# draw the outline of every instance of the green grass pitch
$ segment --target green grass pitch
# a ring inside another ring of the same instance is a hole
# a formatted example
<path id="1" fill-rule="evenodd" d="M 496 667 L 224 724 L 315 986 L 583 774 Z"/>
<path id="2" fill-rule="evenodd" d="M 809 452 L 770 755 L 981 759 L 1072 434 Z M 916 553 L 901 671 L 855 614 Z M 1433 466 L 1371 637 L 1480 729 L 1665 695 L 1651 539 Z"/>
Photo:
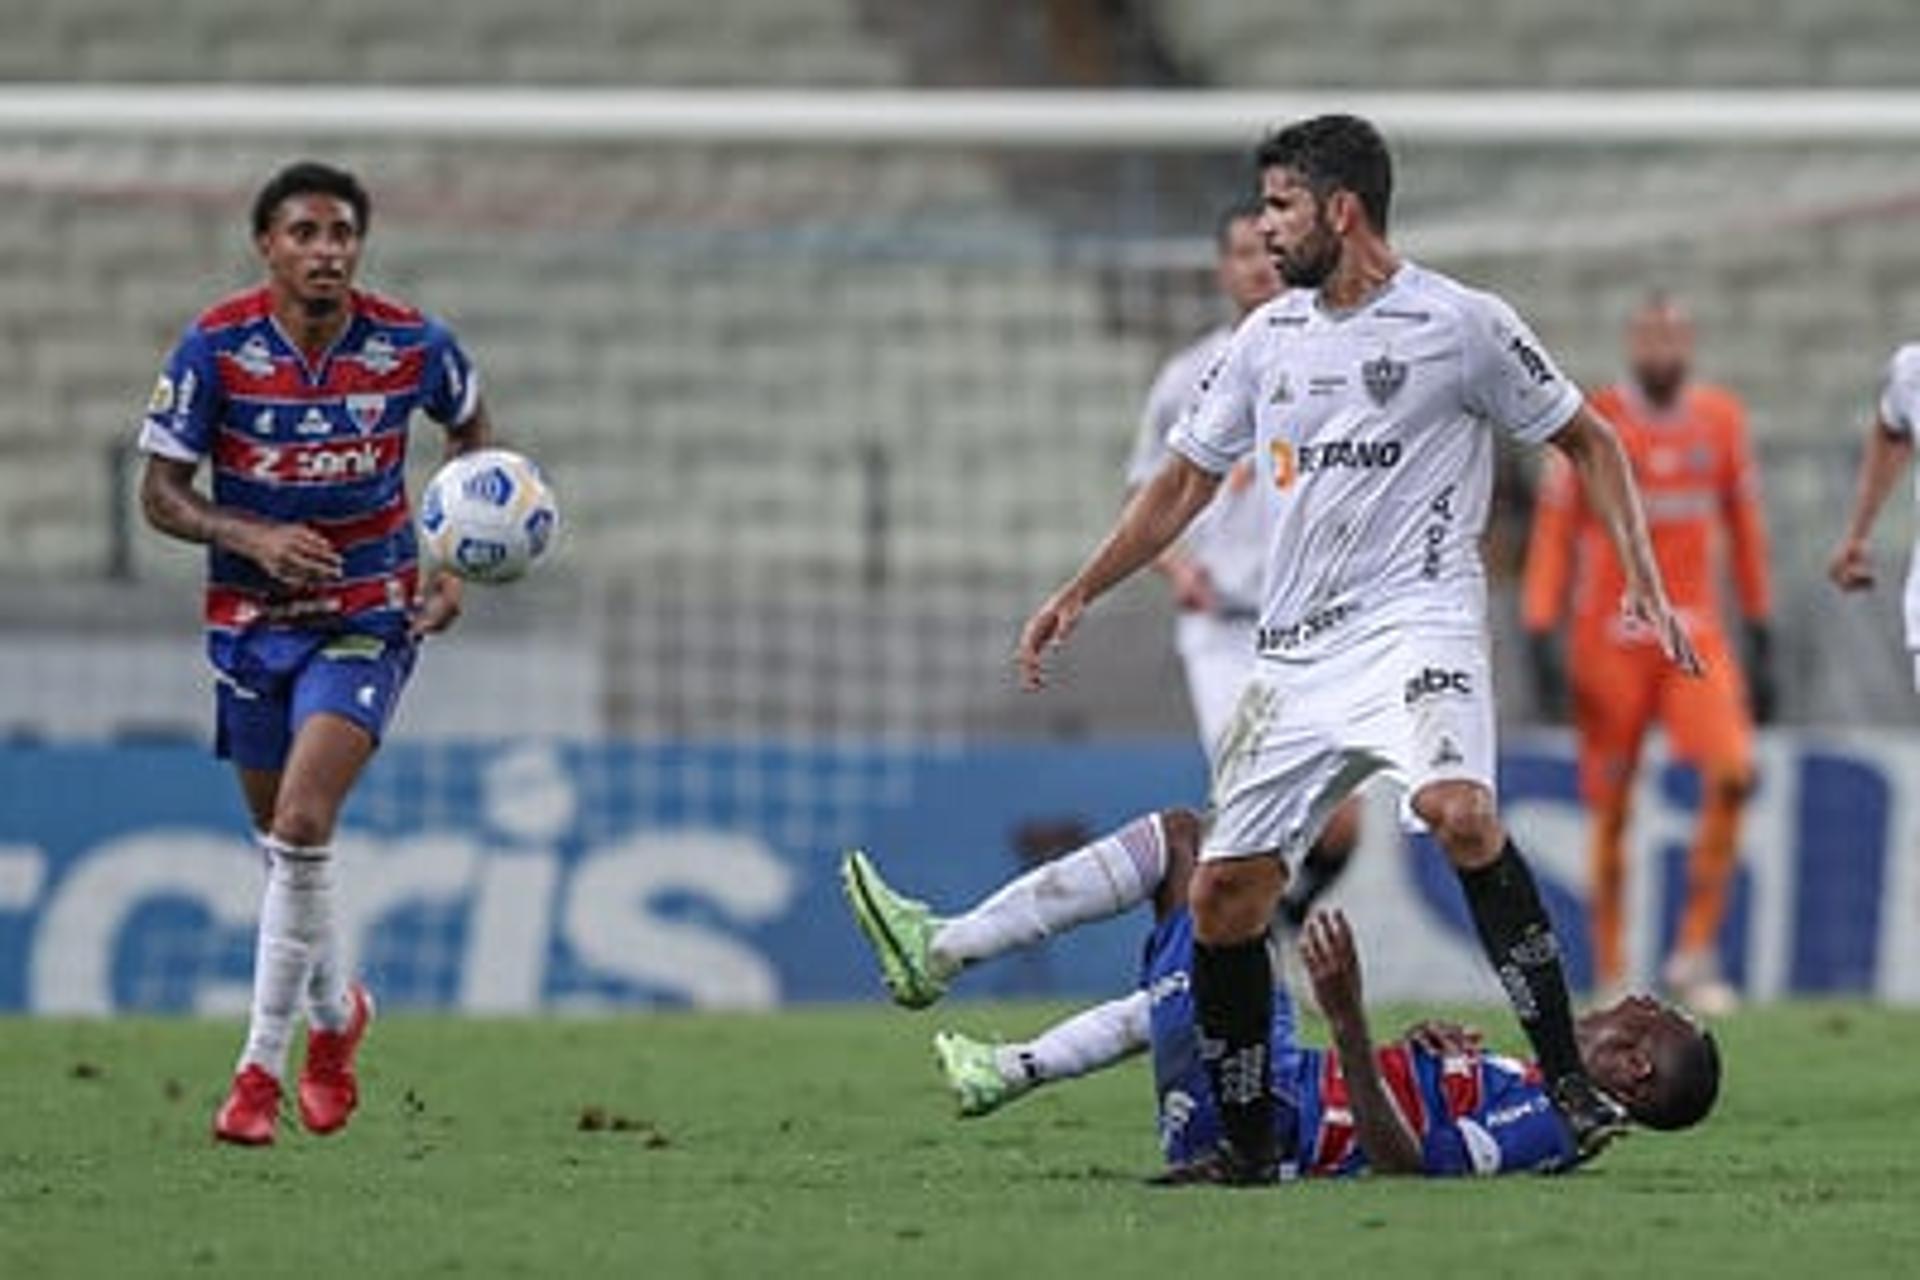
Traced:
<path id="1" fill-rule="evenodd" d="M 269 1151 L 217 1149 L 206 1130 L 240 1036 L 232 1023 L 0 1021 L 0 1276 L 298 1276 L 312 1280 L 385 1276 L 856 1276 L 1077 1277 L 1295 1274 L 1461 1276 L 1891 1276 L 1920 1270 L 1920 1015 L 1853 1006 L 1794 1006 L 1744 1014 L 1720 1025 L 1728 1071 L 1720 1112 L 1694 1135 L 1636 1135 L 1572 1178 L 1437 1183 L 1379 1180 L 1244 1191 L 1147 1189 L 1139 1180 L 1156 1165 L 1144 1063 L 1038 1094 L 987 1120 L 957 1122 L 932 1068 L 927 1036 L 939 1025 L 1020 1036 L 1038 1029 L 1055 1008 L 957 1004 L 923 1015 L 867 1006 L 754 1016 L 653 1015 L 589 1020 L 481 1021 L 392 1016 L 376 1025 L 363 1062 L 363 1108 L 348 1132 L 320 1141 L 288 1127 Z"/>

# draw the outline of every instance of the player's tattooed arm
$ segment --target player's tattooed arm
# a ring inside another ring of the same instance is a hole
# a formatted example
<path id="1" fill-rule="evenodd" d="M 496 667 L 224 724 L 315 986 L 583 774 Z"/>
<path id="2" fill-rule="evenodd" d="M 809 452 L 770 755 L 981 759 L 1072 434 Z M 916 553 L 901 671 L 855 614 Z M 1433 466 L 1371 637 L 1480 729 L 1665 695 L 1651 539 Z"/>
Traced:
<path id="1" fill-rule="evenodd" d="M 1589 506 L 1607 529 L 1628 580 L 1622 611 L 1653 631 L 1670 661 L 1689 674 L 1700 675 L 1705 668 L 1670 600 L 1652 548 L 1647 522 L 1629 461 L 1613 427 L 1584 404 L 1549 441 L 1568 459 L 1580 480 Z"/>
<path id="2" fill-rule="evenodd" d="M 343 567 L 338 552 L 322 535 L 305 525 L 269 522 L 242 511 L 212 503 L 192 485 L 198 464 L 149 454 L 139 489 L 144 516 L 153 528 L 189 543 L 215 546 L 253 560 L 277 580 L 294 586 L 339 579 Z"/>
<path id="3" fill-rule="evenodd" d="M 1045 654 L 1065 642 L 1084 612 L 1098 597 L 1160 556 L 1214 496 L 1221 479 L 1176 453 L 1130 500 L 1113 527 L 1078 573 L 1041 605 L 1022 630 L 1016 657 L 1024 684 L 1032 690 L 1043 685 Z"/>
<path id="4" fill-rule="evenodd" d="M 1372 1170 L 1385 1174 L 1411 1174 L 1423 1171 L 1421 1145 L 1396 1106 L 1379 1071 L 1364 1006 L 1360 966 L 1350 927 L 1339 910 L 1322 910 L 1307 920 L 1299 948 L 1318 1002 L 1329 1024 L 1347 1088 L 1356 1136 Z"/>

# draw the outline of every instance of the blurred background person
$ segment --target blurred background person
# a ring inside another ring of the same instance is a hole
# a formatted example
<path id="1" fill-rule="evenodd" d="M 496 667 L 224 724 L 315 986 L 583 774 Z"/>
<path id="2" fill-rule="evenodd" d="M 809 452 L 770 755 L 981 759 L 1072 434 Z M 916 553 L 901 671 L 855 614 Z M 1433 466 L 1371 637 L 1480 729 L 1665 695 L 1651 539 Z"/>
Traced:
<path id="1" fill-rule="evenodd" d="M 1741 401 L 1727 389 L 1693 380 L 1694 329 L 1678 300 L 1656 292 L 1632 313 L 1624 334 L 1629 377 L 1596 392 L 1591 403 L 1618 428 L 1641 488 L 1658 561 L 1677 609 L 1708 667 L 1701 678 L 1688 677 L 1665 662 L 1656 638 L 1621 614 L 1623 573 L 1602 526 L 1586 508 L 1569 469 L 1549 457 L 1525 567 L 1523 610 L 1541 705 L 1558 708 L 1569 691 L 1578 744 L 1581 793 L 1589 811 L 1590 914 L 1597 990 L 1611 997 L 1625 986 L 1624 901 L 1630 796 L 1645 735 L 1656 720 L 1666 729 L 1673 756 L 1699 771 L 1701 809 L 1688 863 L 1685 909 L 1661 978 L 1676 995 L 1706 1013 L 1726 1011 L 1738 997 L 1722 976 L 1716 947 L 1737 858 L 1741 814 L 1754 783 L 1753 723 L 1770 721 L 1774 706 L 1770 634 L 1772 591 L 1759 479 Z M 1746 672 L 1724 633 L 1719 585 L 1724 542 L 1744 624 Z M 1551 640 L 1564 623 L 1568 634 L 1564 670 Z"/>

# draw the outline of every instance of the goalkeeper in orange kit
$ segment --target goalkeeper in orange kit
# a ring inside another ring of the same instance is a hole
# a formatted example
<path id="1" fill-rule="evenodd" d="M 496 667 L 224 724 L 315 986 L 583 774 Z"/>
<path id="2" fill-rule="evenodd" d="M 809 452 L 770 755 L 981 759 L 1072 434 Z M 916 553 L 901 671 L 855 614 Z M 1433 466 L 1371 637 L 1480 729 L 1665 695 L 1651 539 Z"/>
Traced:
<path id="1" fill-rule="evenodd" d="M 1543 481 L 1525 569 L 1523 613 L 1544 704 L 1557 704 L 1564 686 L 1550 638 L 1572 602 L 1566 651 L 1583 798 L 1590 809 L 1589 863 L 1596 988 L 1611 993 L 1624 983 L 1623 897 L 1629 796 L 1645 732 L 1657 718 L 1668 734 L 1673 756 L 1696 767 L 1701 783 L 1700 823 L 1689 855 L 1685 912 L 1661 976 L 1678 997 L 1707 1013 L 1726 1010 L 1738 1000 L 1721 975 L 1716 947 L 1736 860 L 1740 817 L 1754 780 L 1753 722 L 1770 720 L 1773 707 L 1769 634 L 1771 588 L 1757 472 L 1739 400 L 1726 389 L 1690 381 L 1693 329 L 1680 305 L 1656 293 L 1629 320 L 1626 337 L 1631 379 L 1595 393 L 1592 407 L 1617 427 L 1643 496 L 1656 556 L 1676 609 L 1707 666 L 1703 677 L 1688 677 L 1665 661 L 1656 637 L 1639 631 L 1620 611 L 1623 573 L 1601 524 L 1583 507 L 1578 484 L 1556 457 Z M 1745 678 L 1722 628 L 1718 581 L 1724 544 L 1742 613 L 1751 683 Z"/>

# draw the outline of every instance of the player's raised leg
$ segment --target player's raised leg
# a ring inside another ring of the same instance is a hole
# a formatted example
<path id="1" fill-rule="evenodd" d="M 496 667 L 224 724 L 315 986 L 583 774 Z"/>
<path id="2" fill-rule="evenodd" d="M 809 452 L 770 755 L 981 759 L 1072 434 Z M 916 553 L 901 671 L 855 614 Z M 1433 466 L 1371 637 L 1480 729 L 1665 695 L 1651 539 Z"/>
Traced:
<path id="1" fill-rule="evenodd" d="M 897 1003 L 914 1008 L 929 1006 L 942 996 L 952 978 L 964 968 L 1088 922 L 1117 915 L 1154 896 L 1167 872 L 1171 848 L 1179 846 L 1189 855 L 1198 842 L 1199 820 L 1190 811 L 1171 810 L 1135 819 L 1114 832 L 1021 875 L 966 912 L 949 918 L 937 916 L 926 903 L 901 895 L 888 885 L 865 853 L 851 851 L 842 859 L 842 883 L 854 918 L 876 953 L 885 983 Z"/>

